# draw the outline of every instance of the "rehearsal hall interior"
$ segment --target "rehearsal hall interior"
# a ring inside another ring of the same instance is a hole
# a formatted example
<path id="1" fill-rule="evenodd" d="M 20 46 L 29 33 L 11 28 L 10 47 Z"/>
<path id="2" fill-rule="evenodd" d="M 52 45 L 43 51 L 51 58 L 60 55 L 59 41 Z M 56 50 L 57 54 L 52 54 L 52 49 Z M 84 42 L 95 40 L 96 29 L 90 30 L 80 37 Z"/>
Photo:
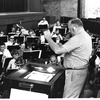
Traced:
<path id="1" fill-rule="evenodd" d="M 12 100 L 19 99 L 26 99 L 30 100 L 37 99 L 56 99 L 61 98 L 59 99 L 74 98 L 100 98 L 100 0 L 0 0 L 0 99 L 8 99 Z"/>

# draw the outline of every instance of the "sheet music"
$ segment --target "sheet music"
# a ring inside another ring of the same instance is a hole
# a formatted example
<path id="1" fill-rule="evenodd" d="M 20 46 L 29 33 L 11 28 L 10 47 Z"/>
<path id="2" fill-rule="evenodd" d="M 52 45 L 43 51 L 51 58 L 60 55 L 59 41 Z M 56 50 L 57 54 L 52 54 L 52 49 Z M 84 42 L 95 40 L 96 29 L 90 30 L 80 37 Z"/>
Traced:
<path id="1" fill-rule="evenodd" d="M 23 78 L 28 79 L 30 79 L 40 81 L 48 82 L 52 79 L 55 74 L 48 73 L 44 73 L 36 71 L 32 71 L 32 72 Z"/>

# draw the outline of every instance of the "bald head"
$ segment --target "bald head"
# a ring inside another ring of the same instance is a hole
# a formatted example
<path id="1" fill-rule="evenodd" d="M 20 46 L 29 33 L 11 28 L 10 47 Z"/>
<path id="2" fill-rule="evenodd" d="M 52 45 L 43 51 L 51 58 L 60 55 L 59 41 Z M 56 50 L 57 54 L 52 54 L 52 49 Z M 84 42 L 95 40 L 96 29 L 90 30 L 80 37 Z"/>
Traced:
<path id="1" fill-rule="evenodd" d="M 68 23 L 69 33 L 70 31 L 72 35 L 73 35 L 77 34 L 79 30 L 83 30 L 83 23 L 79 18 L 75 18 L 68 21 Z"/>
<path id="2" fill-rule="evenodd" d="M 78 18 L 73 19 L 69 20 L 68 24 L 72 24 L 78 26 L 79 27 L 83 27 L 83 22 Z"/>

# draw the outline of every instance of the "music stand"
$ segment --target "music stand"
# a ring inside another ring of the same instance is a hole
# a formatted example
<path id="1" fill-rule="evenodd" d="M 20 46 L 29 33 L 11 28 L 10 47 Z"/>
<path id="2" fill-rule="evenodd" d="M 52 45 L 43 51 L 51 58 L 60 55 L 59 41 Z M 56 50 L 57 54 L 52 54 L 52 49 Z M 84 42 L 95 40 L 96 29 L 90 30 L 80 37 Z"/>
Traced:
<path id="1" fill-rule="evenodd" d="M 99 58 L 100 56 L 100 52 L 97 52 L 96 54 Z"/>
<path id="2" fill-rule="evenodd" d="M 0 54 L 0 62 L 2 59 L 2 55 L 4 54 Z"/>
<path id="3" fill-rule="evenodd" d="M 43 59 L 49 59 L 51 55 L 55 54 L 53 50 L 51 49 L 49 45 L 48 44 L 46 48 L 42 50 L 41 57 Z"/>
<path id="4" fill-rule="evenodd" d="M 8 41 L 8 36 L 1 36 L 0 39 L 0 43 L 4 43 Z"/>
<path id="5" fill-rule="evenodd" d="M 48 29 L 48 27 L 45 23 L 45 25 L 39 25 L 39 29 L 42 30 L 44 29 Z"/>
<path id="6" fill-rule="evenodd" d="M 22 44 L 24 41 L 24 36 L 14 36 L 14 40 L 18 42 L 16 43 L 18 43 Z"/>
<path id="7" fill-rule="evenodd" d="M 59 28 L 59 33 L 63 36 L 65 36 L 65 28 Z"/>
<path id="8" fill-rule="evenodd" d="M 29 44 L 39 44 L 40 42 L 40 38 L 38 37 L 27 37 L 27 39 L 26 43 Z"/>
<path id="9" fill-rule="evenodd" d="M 15 49 L 19 50 L 20 48 L 20 46 L 18 45 L 9 45 L 11 46 L 7 46 L 7 48 L 10 52 L 14 49 Z"/>
<path id="10" fill-rule="evenodd" d="M 12 32 L 8 33 L 9 38 L 11 36 L 13 36 L 17 34 L 15 32 Z"/>
<path id="11" fill-rule="evenodd" d="M 10 61 L 12 58 L 11 56 L 10 58 L 6 58 L 3 66 L 3 71 L 5 72 L 8 66 Z"/>
<path id="12" fill-rule="evenodd" d="M 32 50 L 34 51 L 29 52 L 31 51 L 24 51 L 23 55 L 23 59 L 33 60 L 37 60 L 37 59 L 41 58 L 41 54 L 42 50 Z"/>

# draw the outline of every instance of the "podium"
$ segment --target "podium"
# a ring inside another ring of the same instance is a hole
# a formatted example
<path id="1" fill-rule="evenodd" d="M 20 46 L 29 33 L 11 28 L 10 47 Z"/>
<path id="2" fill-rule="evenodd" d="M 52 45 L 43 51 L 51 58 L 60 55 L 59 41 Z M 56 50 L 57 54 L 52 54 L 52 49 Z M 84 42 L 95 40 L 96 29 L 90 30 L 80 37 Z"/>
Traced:
<path id="1" fill-rule="evenodd" d="M 62 66 L 46 65 L 44 64 L 34 63 L 29 62 L 26 64 L 20 69 L 6 76 L 4 76 L 4 85 L 5 89 L 9 90 L 11 92 L 12 87 L 13 89 L 17 89 L 27 91 L 35 92 L 44 94 L 48 95 L 48 98 L 62 98 L 63 92 L 64 82 L 65 77 L 64 70 L 59 68 Z M 47 68 L 52 67 L 54 69 L 53 72 L 48 72 Z M 17 93 L 16 97 L 18 95 Z"/>

